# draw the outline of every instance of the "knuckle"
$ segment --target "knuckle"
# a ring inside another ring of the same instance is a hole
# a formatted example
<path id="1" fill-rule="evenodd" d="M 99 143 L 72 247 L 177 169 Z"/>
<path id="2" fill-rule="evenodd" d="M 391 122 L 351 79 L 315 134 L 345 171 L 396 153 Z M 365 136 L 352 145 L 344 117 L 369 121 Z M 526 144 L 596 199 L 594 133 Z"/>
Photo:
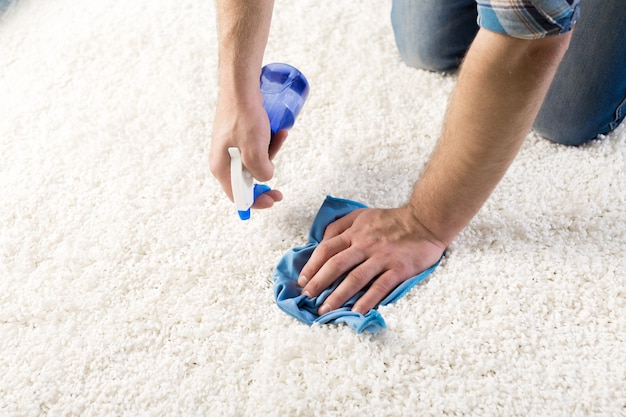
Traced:
<path id="1" fill-rule="evenodd" d="M 338 235 L 339 227 L 339 225 L 335 222 L 333 222 L 328 225 L 325 230 L 325 235 L 328 235 L 333 236 Z"/>
<path id="2" fill-rule="evenodd" d="M 328 240 L 323 240 L 318 246 L 316 249 L 317 255 L 318 256 L 323 257 L 321 258 L 326 259 L 334 255 L 332 243 Z"/>
<path id="3" fill-rule="evenodd" d="M 334 256 L 328 260 L 327 264 L 330 269 L 334 271 L 342 271 L 345 266 L 345 263 L 340 257 Z"/>
<path id="4" fill-rule="evenodd" d="M 395 258 L 391 261 L 389 266 L 391 270 L 398 271 L 403 271 L 408 270 L 409 262 L 407 259 L 403 258 Z"/>
<path id="5" fill-rule="evenodd" d="M 363 269 L 357 268 L 355 269 L 349 273 L 346 279 L 350 281 L 358 283 L 358 286 L 361 287 L 371 280 L 373 278 L 367 274 Z"/>
<path id="6" fill-rule="evenodd" d="M 388 277 L 387 279 L 378 279 L 374 282 L 370 288 L 370 290 L 374 291 L 381 294 L 385 295 L 391 292 L 397 285 L 394 280 Z"/>

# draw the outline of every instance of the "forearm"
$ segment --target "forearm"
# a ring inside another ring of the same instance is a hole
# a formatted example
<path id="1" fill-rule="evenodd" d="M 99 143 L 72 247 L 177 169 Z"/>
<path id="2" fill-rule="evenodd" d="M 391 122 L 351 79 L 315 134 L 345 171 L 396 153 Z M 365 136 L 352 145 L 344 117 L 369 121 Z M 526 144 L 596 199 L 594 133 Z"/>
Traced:
<path id="1" fill-rule="evenodd" d="M 422 176 L 416 185 L 408 205 L 417 219 L 439 240 L 447 245 L 479 210 L 503 176 L 516 155 L 536 116 L 561 59 L 568 45 L 570 35 L 566 35 L 531 41 L 515 39 L 481 29 L 468 53 L 460 71 L 457 85 L 452 95 L 440 140 Z"/>
<path id="2" fill-rule="evenodd" d="M 214 119 L 209 161 L 211 171 L 218 180 L 228 196 L 232 199 L 230 171 L 230 157 L 227 150 L 230 147 L 238 147 L 241 153 L 243 163 L 255 178 L 260 181 L 266 181 L 272 178 L 274 167 L 270 160 L 271 152 L 276 152 L 284 138 L 278 137 L 274 146 L 270 148 L 270 131 L 269 120 L 263 106 L 263 98 L 259 87 L 263 56 L 268 39 L 273 7 L 273 0 L 217 0 L 217 9 L 219 44 L 219 95 Z M 282 197 L 274 191 L 272 200 L 265 196 L 260 198 L 257 207 L 269 207 Z"/>
<path id="3" fill-rule="evenodd" d="M 258 86 L 264 51 L 268 38 L 274 0 L 217 0 L 217 8 L 219 43 L 219 81 L 221 92 L 238 101 L 250 101 L 258 99 Z"/>

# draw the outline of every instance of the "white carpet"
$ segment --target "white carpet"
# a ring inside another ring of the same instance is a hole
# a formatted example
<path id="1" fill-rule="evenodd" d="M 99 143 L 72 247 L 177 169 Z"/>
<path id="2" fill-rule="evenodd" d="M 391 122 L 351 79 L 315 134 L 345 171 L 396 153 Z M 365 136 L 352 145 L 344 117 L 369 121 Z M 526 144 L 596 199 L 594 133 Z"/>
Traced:
<path id="1" fill-rule="evenodd" d="M 452 415 L 514 416 L 626 415 L 626 128 L 580 149 L 560 147 L 530 135 L 514 165 L 481 212 L 453 244 L 445 261 L 429 279 L 396 304 L 382 309 L 389 328 L 378 335 L 357 335 L 347 327 L 306 327 L 276 309 L 270 281 L 274 266 L 287 248 L 304 243 L 313 216 L 327 194 L 386 208 L 404 202 L 435 143 L 454 78 L 409 69 L 399 61 L 389 21 L 390 1 L 278 0 L 265 62 L 282 61 L 299 67 L 311 81 L 311 96 L 277 160 L 276 178 L 270 184 L 284 191 L 286 199 L 270 211 L 254 212 L 251 222 L 242 223 L 208 171 L 207 157 L 216 93 L 216 29 L 213 1 L 119 0 L 23 0 L 9 8 L 0 20 L 0 416 L 429 416 Z"/>

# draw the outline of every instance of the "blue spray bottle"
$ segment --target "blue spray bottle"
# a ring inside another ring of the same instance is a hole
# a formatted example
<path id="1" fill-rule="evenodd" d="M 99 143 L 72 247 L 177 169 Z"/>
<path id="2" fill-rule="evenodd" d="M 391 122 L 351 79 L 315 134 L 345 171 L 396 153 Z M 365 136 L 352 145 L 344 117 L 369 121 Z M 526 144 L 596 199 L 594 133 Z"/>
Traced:
<path id="1" fill-rule="evenodd" d="M 286 130 L 292 127 L 309 93 L 309 83 L 301 72 L 288 64 L 280 63 L 273 63 L 262 67 L 260 82 L 260 88 L 263 96 L 264 106 L 269 118 L 272 136 L 280 130 Z M 241 220 L 248 220 L 250 216 L 250 208 L 258 196 L 271 189 L 265 184 L 255 184 L 252 176 L 242 163 L 240 151 L 237 147 L 232 147 L 228 149 L 231 159 L 231 183 L 235 205 Z"/>

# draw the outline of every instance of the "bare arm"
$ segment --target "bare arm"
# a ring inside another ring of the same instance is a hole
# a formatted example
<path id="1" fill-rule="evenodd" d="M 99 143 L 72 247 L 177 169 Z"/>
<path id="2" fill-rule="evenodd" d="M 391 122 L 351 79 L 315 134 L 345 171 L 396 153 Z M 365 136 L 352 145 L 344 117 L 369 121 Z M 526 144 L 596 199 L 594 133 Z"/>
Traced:
<path id="1" fill-rule="evenodd" d="M 283 131 L 275 137 L 269 154 L 270 134 L 269 120 L 263 108 L 263 99 L 259 89 L 259 82 L 263 56 L 268 38 L 274 0 L 217 0 L 217 8 L 219 43 L 219 81 L 220 91 L 215 115 L 209 161 L 211 170 L 228 196 L 232 199 L 230 180 L 230 160 L 227 150 L 230 146 L 239 147 L 244 165 L 259 181 L 267 181 L 272 177 L 274 168 L 271 159 L 287 136 Z M 283 196 L 277 191 L 272 191 L 259 198 L 255 207 L 268 207 Z"/>
<path id="2" fill-rule="evenodd" d="M 442 135 L 433 155 L 421 179 L 417 183 L 409 204 L 418 219 L 440 240 L 447 245 L 478 211 L 502 177 L 513 160 L 532 125 L 550 85 L 559 63 L 569 43 L 570 34 L 531 41 L 516 39 L 485 30 L 480 30 L 467 56 L 459 75 L 458 83 L 451 99 Z"/>
<path id="3" fill-rule="evenodd" d="M 347 271 L 352 271 L 320 308 L 320 314 L 337 308 L 375 278 L 371 288 L 355 303 L 354 310 L 364 313 L 375 306 L 397 285 L 433 265 L 445 248 L 477 212 L 505 173 L 530 129 L 569 42 L 570 34 L 532 41 L 515 39 L 481 29 L 470 49 L 460 72 L 458 82 L 451 99 L 441 138 L 422 176 L 415 186 L 408 205 L 389 210 L 369 209 L 354 212 L 327 227 L 324 239 L 303 269 L 299 282 L 306 294 L 316 296 Z"/>
<path id="4" fill-rule="evenodd" d="M 219 80 L 221 94 L 226 95 L 228 99 L 247 102 L 257 102 L 259 95 L 258 90 L 259 78 L 263 55 L 269 34 L 269 30 L 273 6 L 273 0 L 257 0 L 253 1 L 241 0 L 217 0 L 217 9 L 219 44 Z"/>

